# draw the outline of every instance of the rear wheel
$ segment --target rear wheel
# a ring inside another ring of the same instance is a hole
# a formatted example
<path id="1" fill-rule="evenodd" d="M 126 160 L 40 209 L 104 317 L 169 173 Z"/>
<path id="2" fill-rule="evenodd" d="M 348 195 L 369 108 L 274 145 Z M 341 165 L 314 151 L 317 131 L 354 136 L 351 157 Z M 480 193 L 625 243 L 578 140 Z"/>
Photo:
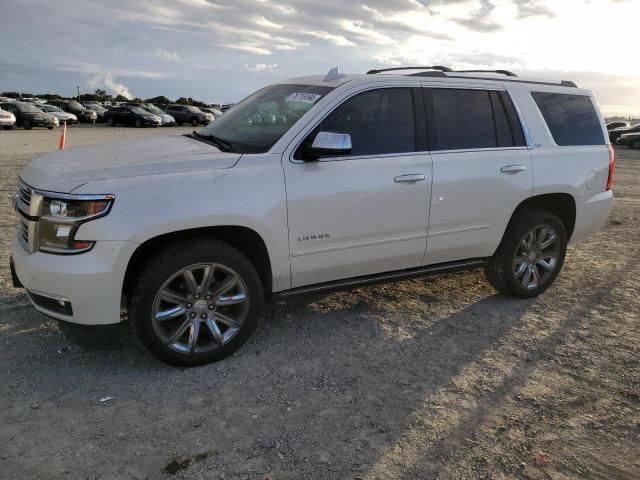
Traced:
<path id="1" fill-rule="evenodd" d="M 109 117 L 107 121 L 107 124 L 110 126 L 115 126 L 115 123 L 112 117 Z"/>
<path id="2" fill-rule="evenodd" d="M 138 118 L 135 122 L 135 126 L 138 128 L 142 128 L 143 125 L 141 120 L 139 119 Z"/>
<path id="3" fill-rule="evenodd" d="M 33 128 L 31 122 L 28 120 L 24 120 L 22 124 L 22 125 L 25 130 L 29 130 Z"/>
<path id="4" fill-rule="evenodd" d="M 554 282 L 562 267 L 566 253 L 567 241 L 567 235 L 563 224 L 555 215 L 544 211 L 526 211 L 511 222 L 497 251 L 484 268 L 486 278 L 496 290 L 502 293 L 523 298 L 533 297 L 543 292 Z"/>
<path id="5" fill-rule="evenodd" d="M 629 144 L 629 146 L 633 149 L 640 149 L 640 139 L 633 139 Z"/>
<path id="6" fill-rule="evenodd" d="M 243 254 L 227 244 L 210 239 L 197 239 L 172 245 L 148 261 L 140 271 L 129 304 L 129 316 L 141 341 L 153 355 L 170 364 L 182 366 L 196 366 L 219 360 L 233 353 L 246 341 L 255 328 L 263 309 L 264 295 L 262 284 L 254 266 Z"/>
<path id="7" fill-rule="evenodd" d="M 195 117 L 191 119 L 191 122 L 192 126 L 197 127 L 199 124 L 199 120 Z"/>

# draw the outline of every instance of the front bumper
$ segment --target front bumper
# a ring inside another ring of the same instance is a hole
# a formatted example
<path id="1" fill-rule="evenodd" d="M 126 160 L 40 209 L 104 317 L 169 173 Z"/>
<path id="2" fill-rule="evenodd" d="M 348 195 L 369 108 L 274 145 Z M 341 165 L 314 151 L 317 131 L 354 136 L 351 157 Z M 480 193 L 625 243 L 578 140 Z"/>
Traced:
<path id="1" fill-rule="evenodd" d="M 10 126 L 15 125 L 16 122 L 14 118 L 8 117 L 0 117 L 0 126 Z"/>
<path id="2" fill-rule="evenodd" d="M 135 242 L 123 241 L 97 241 L 91 251 L 76 255 L 57 255 L 40 252 L 30 253 L 26 251 L 16 234 L 11 245 L 11 255 L 16 277 L 28 292 L 30 299 L 38 311 L 56 319 L 83 325 L 101 325 L 118 323 L 120 319 L 120 311 L 123 281 L 129 259 L 137 246 Z M 61 302 L 68 302 L 64 306 Z"/>
<path id="3" fill-rule="evenodd" d="M 49 118 L 44 119 L 36 118 L 26 118 L 26 120 L 30 121 L 33 127 L 53 127 L 55 126 L 55 122 L 53 119 Z"/>

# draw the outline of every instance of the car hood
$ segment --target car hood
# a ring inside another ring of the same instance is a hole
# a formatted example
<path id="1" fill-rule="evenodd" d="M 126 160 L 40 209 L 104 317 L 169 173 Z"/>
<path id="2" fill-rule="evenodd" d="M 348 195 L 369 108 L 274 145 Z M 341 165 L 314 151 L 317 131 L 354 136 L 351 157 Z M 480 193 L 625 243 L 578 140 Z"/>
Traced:
<path id="1" fill-rule="evenodd" d="M 20 176 L 25 183 L 37 189 L 57 192 L 68 193 L 89 182 L 118 178 L 122 178 L 230 168 L 234 166 L 242 155 L 235 153 L 225 153 L 208 144 L 182 136 L 150 138 L 123 143 L 102 144 L 73 148 L 68 150 L 51 153 L 34 159 L 26 165 Z"/>

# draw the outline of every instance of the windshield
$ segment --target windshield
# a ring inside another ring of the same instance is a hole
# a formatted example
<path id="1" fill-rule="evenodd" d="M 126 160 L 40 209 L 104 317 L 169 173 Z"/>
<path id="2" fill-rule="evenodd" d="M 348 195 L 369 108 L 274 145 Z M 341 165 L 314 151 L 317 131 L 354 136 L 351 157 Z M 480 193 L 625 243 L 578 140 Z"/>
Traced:
<path id="1" fill-rule="evenodd" d="M 107 110 L 103 107 L 99 105 L 98 105 L 90 104 L 92 105 L 88 105 L 84 108 L 98 112 L 105 111 Z"/>
<path id="2" fill-rule="evenodd" d="M 157 115 L 162 115 L 166 113 L 164 112 L 157 107 L 153 105 L 148 105 L 144 107 L 146 108 L 145 109 L 150 112 Z"/>
<path id="3" fill-rule="evenodd" d="M 32 104 L 26 103 L 20 103 L 16 102 L 16 107 L 20 112 L 27 113 L 42 113 L 40 112 L 42 111 Z"/>
<path id="4" fill-rule="evenodd" d="M 130 111 L 139 115 L 147 115 L 150 113 L 139 107 L 129 107 L 129 109 Z"/>
<path id="5" fill-rule="evenodd" d="M 254 93 L 235 106 L 214 122 L 199 131 L 200 135 L 211 136 L 230 144 L 234 151 L 240 153 L 263 153 L 268 151 L 284 133 L 288 131 L 315 103 L 331 91 L 333 87 L 307 85 L 272 85 Z"/>
<path id="6" fill-rule="evenodd" d="M 80 103 L 76 102 L 71 102 L 67 103 L 67 108 L 73 112 L 80 112 L 85 110 L 85 106 L 84 108 Z"/>
<path id="7" fill-rule="evenodd" d="M 63 110 L 58 107 L 51 105 L 45 105 L 44 108 L 47 112 L 63 112 Z"/>

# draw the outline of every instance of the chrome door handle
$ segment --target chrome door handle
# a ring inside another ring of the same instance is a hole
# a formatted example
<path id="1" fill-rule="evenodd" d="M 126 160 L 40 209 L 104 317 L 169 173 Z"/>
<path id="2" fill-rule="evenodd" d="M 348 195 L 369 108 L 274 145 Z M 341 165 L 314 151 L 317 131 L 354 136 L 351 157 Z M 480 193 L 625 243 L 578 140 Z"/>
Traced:
<path id="1" fill-rule="evenodd" d="M 510 166 L 506 166 L 502 167 L 500 171 L 503 173 L 516 173 L 521 172 L 526 170 L 526 166 L 522 165 L 508 165 Z"/>
<path id="2" fill-rule="evenodd" d="M 405 174 L 407 175 L 402 175 L 394 177 L 394 182 L 399 183 L 408 182 L 412 183 L 426 180 L 426 175 L 422 174 Z"/>

